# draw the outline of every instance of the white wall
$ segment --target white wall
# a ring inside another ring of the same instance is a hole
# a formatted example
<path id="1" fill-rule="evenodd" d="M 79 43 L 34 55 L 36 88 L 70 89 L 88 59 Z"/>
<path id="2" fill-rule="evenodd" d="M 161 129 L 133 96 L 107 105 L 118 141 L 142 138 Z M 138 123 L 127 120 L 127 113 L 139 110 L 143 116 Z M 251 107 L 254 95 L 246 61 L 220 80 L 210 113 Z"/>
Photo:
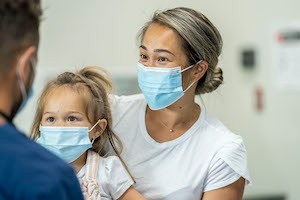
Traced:
<path id="1" fill-rule="evenodd" d="M 249 155 L 249 166 L 254 185 L 246 190 L 246 195 L 287 193 L 289 200 L 298 200 L 300 196 L 298 168 L 300 170 L 300 158 L 298 153 L 300 149 L 300 105 L 300 92 L 295 90 L 279 90 L 275 88 L 273 83 L 275 79 L 272 73 L 272 57 L 270 44 L 272 40 L 272 27 L 279 23 L 285 23 L 291 21 L 300 21 L 300 1 L 294 0 L 279 1 L 265 0 L 229 0 L 225 1 L 209 0 L 169 0 L 165 1 L 159 0 L 144 1 L 136 0 L 127 1 L 121 0 L 112 0 L 108 1 L 100 0 L 81 1 L 67 0 L 55 1 L 45 0 L 43 7 L 45 7 L 44 18 L 41 28 L 41 40 L 37 78 L 34 85 L 35 93 L 33 100 L 29 102 L 28 106 L 15 120 L 18 126 L 28 133 L 33 116 L 35 107 L 35 101 L 46 81 L 60 71 L 73 69 L 88 65 L 99 65 L 109 70 L 114 77 L 134 77 L 138 55 L 135 40 L 136 33 L 145 21 L 149 19 L 155 10 L 180 6 L 192 7 L 202 12 L 219 28 L 224 40 L 224 47 L 220 65 L 224 71 L 225 82 L 218 92 L 205 96 L 207 107 L 235 132 L 243 136 Z M 258 54 L 256 68 L 251 71 L 243 70 L 240 63 L 239 50 L 244 47 L 254 47 Z M 256 86 L 261 86 L 264 93 L 264 102 L 265 106 L 263 112 L 256 112 L 254 104 L 254 90 Z"/>

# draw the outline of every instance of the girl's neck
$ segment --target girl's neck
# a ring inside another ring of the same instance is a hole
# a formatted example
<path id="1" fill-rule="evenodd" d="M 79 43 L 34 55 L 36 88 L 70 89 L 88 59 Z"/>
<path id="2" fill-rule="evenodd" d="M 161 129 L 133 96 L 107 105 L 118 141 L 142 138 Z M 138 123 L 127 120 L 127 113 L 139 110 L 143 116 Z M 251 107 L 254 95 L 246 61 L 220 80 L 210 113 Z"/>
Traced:
<path id="1" fill-rule="evenodd" d="M 78 173 L 86 163 L 87 156 L 87 152 L 85 152 L 85 153 L 81 155 L 81 156 L 71 163 L 70 163 L 73 167 L 75 169 L 76 173 Z"/>

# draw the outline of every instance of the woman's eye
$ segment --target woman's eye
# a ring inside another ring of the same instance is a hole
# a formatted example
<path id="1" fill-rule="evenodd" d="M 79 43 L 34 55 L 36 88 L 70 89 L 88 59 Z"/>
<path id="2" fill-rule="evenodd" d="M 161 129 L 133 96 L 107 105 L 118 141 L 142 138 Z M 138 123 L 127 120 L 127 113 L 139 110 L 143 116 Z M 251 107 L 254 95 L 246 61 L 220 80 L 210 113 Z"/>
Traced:
<path id="1" fill-rule="evenodd" d="M 69 116 L 67 120 L 70 122 L 73 122 L 79 120 L 77 118 L 73 116 Z"/>
<path id="2" fill-rule="evenodd" d="M 147 56 L 143 54 L 140 54 L 140 59 L 147 59 Z"/>
<path id="3" fill-rule="evenodd" d="M 46 120 L 48 122 L 54 122 L 55 118 L 54 120 L 54 117 L 47 117 Z"/>
<path id="4" fill-rule="evenodd" d="M 168 61 L 168 58 L 164 57 L 159 57 L 158 60 L 160 62 Z"/>

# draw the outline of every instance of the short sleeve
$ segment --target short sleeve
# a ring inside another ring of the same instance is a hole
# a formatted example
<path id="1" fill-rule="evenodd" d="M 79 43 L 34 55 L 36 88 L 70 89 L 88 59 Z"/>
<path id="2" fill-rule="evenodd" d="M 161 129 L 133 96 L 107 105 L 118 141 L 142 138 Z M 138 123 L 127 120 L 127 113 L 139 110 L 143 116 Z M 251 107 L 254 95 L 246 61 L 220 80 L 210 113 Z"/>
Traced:
<path id="1" fill-rule="evenodd" d="M 117 199 L 123 195 L 129 188 L 129 187 L 133 185 L 133 181 L 118 157 L 114 156 L 109 156 L 111 157 L 108 157 L 106 162 L 105 165 L 105 172 L 108 179 L 108 185 L 107 183 L 108 190 L 113 199 Z"/>
<path id="2" fill-rule="evenodd" d="M 241 137 L 239 137 L 232 141 L 226 144 L 219 150 L 214 158 L 213 158 L 204 187 L 204 192 L 212 190 L 221 188 L 231 184 L 238 180 L 242 176 L 245 180 L 246 185 L 251 183 L 249 172 L 247 166 L 247 156 L 245 147 Z"/>

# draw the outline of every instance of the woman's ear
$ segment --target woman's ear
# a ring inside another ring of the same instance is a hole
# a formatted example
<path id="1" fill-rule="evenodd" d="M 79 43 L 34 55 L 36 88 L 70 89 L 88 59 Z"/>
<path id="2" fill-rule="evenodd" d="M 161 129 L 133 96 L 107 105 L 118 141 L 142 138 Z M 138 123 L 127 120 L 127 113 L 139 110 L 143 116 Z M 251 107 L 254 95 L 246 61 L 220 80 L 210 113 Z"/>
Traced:
<path id="1" fill-rule="evenodd" d="M 98 121 L 98 125 L 94 128 L 97 130 L 93 133 L 92 134 L 92 139 L 94 140 L 103 134 L 104 131 L 107 125 L 107 120 L 105 119 L 101 119 Z"/>
<path id="2" fill-rule="evenodd" d="M 208 62 L 204 60 L 201 61 L 196 64 L 195 65 L 193 72 L 193 77 L 195 81 L 199 81 L 205 74 L 208 69 Z"/>

